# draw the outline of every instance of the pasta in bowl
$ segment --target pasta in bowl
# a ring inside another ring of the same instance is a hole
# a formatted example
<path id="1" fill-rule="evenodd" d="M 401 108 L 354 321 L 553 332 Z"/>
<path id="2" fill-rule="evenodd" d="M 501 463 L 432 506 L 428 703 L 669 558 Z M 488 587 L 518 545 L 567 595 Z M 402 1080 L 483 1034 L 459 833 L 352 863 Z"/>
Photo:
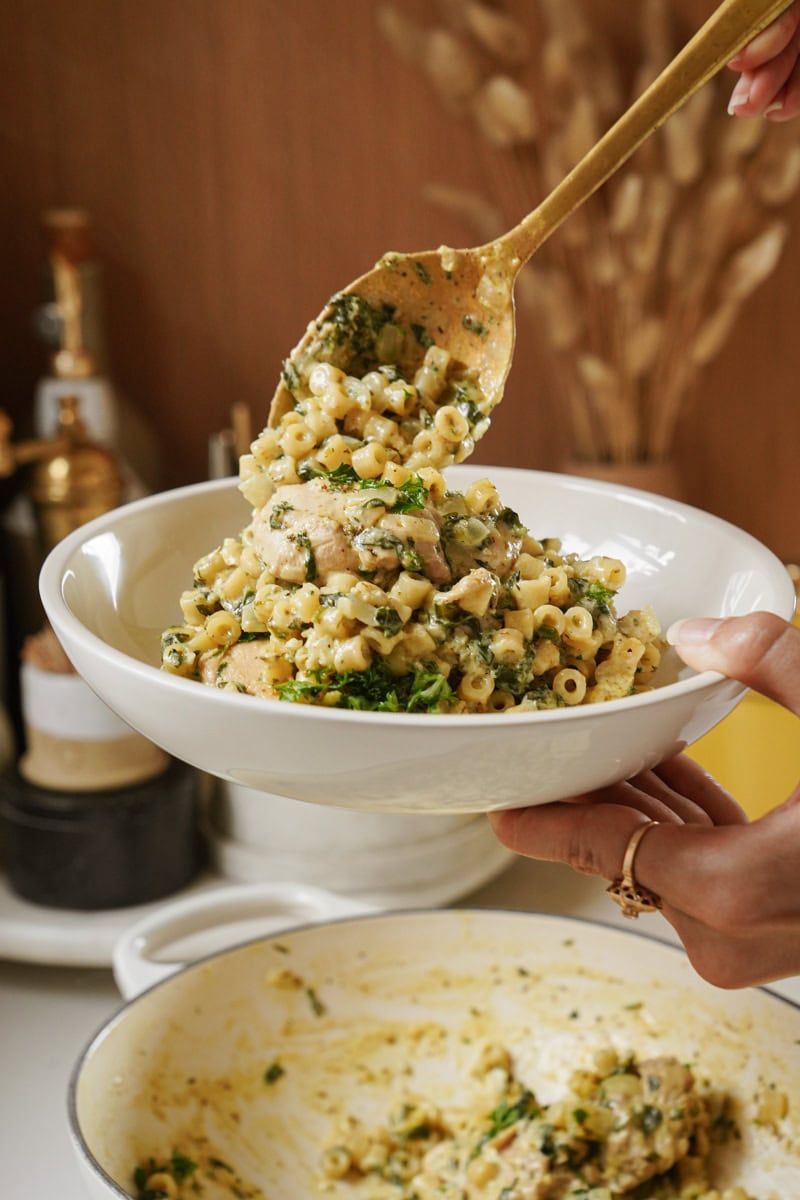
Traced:
<path id="1" fill-rule="evenodd" d="M 172 491 L 125 506 L 71 533 L 51 552 L 42 571 L 41 592 L 48 618 L 78 671 L 121 718 L 176 757 L 233 782 L 296 799 L 367 810 L 470 812 L 546 802 L 626 778 L 694 742 L 733 707 L 745 689 L 712 673 L 693 674 L 667 651 L 644 691 L 599 703 L 537 708 L 516 704 L 506 711 L 372 711 L 333 704 L 292 703 L 210 686 L 159 669 L 159 637 L 182 616 L 177 601 L 191 579 L 192 565 L 247 524 L 253 512 L 232 479 Z M 582 563 L 612 559 L 624 563 L 626 578 L 620 597 L 620 612 L 655 609 L 662 626 L 688 615 L 736 615 L 760 609 L 791 616 L 795 590 L 780 560 L 748 534 L 713 516 L 671 500 L 604 483 L 541 472 L 458 464 L 444 468 L 447 491 L 464 494 L 490 476 L 502 501 L 528 529 L 561 539 L 557 554 Z"/>
<path id="2" fill-rule="evenodd" d="M 163 668 L 221 689 L 282 700 L 363 710 L 468 713 L 542 710 L 612 699 L 647 689 L 661 658 L 660 626 L 652 606 L 616 617 L 614 598 L 626 575 L 619 558 L 563 554 L 559 539 L 534 539 L 488 478 L 475 481 L 463 493 L 450 490 L 438 470 L 394 468 L 389 477 L 362 478 L 348 465 L 303 483 L 278 487 L 237 538 L 229 538 L 193 565 L 193 586 L 182 594 L 183 624 L 166 629 L 161 639 Z"/>

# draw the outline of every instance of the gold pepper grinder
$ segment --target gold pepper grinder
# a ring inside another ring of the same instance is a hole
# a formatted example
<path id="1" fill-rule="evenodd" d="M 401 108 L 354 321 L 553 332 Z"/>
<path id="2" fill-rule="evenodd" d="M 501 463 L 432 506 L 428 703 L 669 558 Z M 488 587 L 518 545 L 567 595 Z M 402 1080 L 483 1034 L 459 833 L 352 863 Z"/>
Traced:
<path id="1" fill-rule="evenodd" d="M 111 452 L 93 442 L 89 437 L 80 415 L 78 397 L 65 394 L 59 401 L 58 427 L 52 451 L 41 458 L 33 467 L 29 488 L 36 515 L 43 552 L 47 553 L 66 535 L 88 521 L 112 509 L 121 503 L 123 496 L 123 481 L 116 458 Z"/>

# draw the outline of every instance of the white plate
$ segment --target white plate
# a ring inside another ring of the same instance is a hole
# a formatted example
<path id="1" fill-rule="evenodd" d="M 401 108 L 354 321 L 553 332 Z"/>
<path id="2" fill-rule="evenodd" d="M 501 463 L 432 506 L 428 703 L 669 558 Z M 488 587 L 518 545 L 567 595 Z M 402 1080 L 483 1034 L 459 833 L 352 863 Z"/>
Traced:
<path id="1" fill-rule="evenodd" d="M 12 890 L 5 875 L 0 872 L 0 957 L 14 961 L 60 966 L 99 967 L 111 966 L 113 945 L 125 929 L 173 897 L 169 897 L 152 903 L 109 910 L 83 911 L 44 907 L 25 901 Z M 229 886 L 230 881 L 206 872 L 178 894 L 182 895 Z"/>
<path id="2" fill-rule="evenodd" d="M 176 895 L 149 904 L 92 912 L 54 909 L 29 903 L 13 893 L 6 877 L 0 872 L 0 957 L 15 961 L 63 966 L 106 967 L 111 965 L 113 947 L 123 932 L 149 914 L 176 898 L 230 887 L 235 879 L 208 871 Z M 447 904 L 473 891 L 505 869 L 513 856 L 494 839 L 488 829 L 477 847 L 475 836 L 471 837 L 470 856 L 459 872 L 450 872 L 446 877 L 418 880 L 412 888 L 404 888 L 398 883 L 387 888 L 373 884 L 356 895 L 376 907 L 391 909 L 422 905 L 432 907 Z M 239 881 L 271 878 L 326 885 L 321 874 L 310 871 L 308 861 L 292 863 L 293 873 L 275 864 L 271 875 L 265 875 L 265 858 L 254 861 L 255 852 L 237 843 L 220 844 L 217 862 L 237 869 Z M 353 894 L 340 887 L 340 894 Z"/>

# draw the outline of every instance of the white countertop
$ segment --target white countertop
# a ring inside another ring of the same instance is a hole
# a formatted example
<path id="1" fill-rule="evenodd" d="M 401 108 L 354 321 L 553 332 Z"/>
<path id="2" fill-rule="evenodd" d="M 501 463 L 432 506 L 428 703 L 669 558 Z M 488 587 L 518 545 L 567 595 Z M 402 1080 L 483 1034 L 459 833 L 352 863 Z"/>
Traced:
<path id="1" fill-rule="evenodd" d="M 66 1092 L 72 1068 L 89 1038 L 122 1005 L 110 969 L 51 966 L 0 960 L 0 1129 L 2 1133 L 3 1195 L 44 1200 L 87 1200 L 70 1144 L 66 1114 Z M 460 901 L 458 906 L 494 907 L 549 912 L 590 918 L 630 929 L 630 925 L 604 894 L 604 882 L 575 874 L 559 865 L 517 860 L 496 879 Z M 641 918 L 636 927 L 664 940 L 677 941 L 670 927 L 658 914 Z M 775 991 L 800 1004 L 800 977 L 774 986 Z"/>

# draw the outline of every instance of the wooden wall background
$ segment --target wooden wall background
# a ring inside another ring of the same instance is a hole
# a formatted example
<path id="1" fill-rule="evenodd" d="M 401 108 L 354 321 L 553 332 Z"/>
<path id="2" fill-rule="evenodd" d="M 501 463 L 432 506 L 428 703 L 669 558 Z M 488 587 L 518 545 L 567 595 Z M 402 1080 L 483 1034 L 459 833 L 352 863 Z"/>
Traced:
<path id="1" fill-rule="evenodd" d="M 231 402 L 245 401 L 260 428 L 283 357 L 330 294 L 386 252 L 471 243 L 473 231 L 423 200 L 422 187 L 433 180 L 483 189 L 493 164 L 469 127 L 448 117 L 418 74 L 395 58 L 376 31 L 374 0 L 84 0 L 8 0 L 0 9 L 0 91 L 2 274 L 0 317 L 3 393 L 1 402 L 24 432 L 42 359 L 31 332 L 31 314 L 39 299 L 39 212 L 49 206 L 83 205 L 93 213 L 97 249 L 105 264 L 107 312 L 114 378 L 129 402 L 155 428 L 162 451 L 159 481 L 168 487 L 205 477 L 207 436 L 227 423 Z M 678 455 L 689 499 L 751 530 L 787 559 L 800 556 L 796 500 L 800 413 L 796 395 L 800 363 L 798 276 L 800 241 L 794 231 L 777 274 L 759 291 L 720 359 L 708 371 L 679 432 Z M 556 468 L 567 448 L 553 389 L 522 330 L 507 399 L 477 457 L 483 462 Z M 584 5 L 625 51 L 630 7 L 610 0 L 564 0 Z M 711 12 L 712 0 L 675 0 L 676 15 L 688 28 Z M 800 225 L 800 202 L 791 217 Z"/>

